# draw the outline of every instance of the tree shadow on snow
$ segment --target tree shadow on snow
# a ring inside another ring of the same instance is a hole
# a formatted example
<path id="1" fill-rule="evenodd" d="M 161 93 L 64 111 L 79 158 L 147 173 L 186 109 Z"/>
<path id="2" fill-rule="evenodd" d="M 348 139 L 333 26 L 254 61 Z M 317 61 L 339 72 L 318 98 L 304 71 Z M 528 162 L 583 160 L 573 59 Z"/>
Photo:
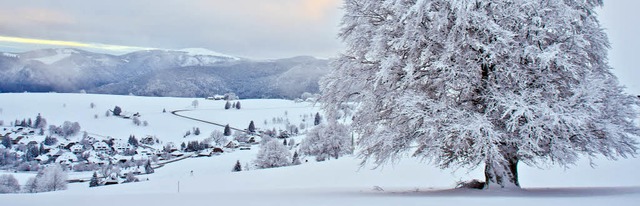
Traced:
<path id="1" fill-rule="evenodd" d="M 640 195 L 640 186 L 635 186 L 633 187 L 582 187 L 560 188 L 527 188 L 512 190 L 504 190 L 500 189 L 496 190 L 482 190 L 461 188 L 455 189 L 416 189 L 409 191 L 401 191 L 397 190 L 393 191 L 386 191 L 374 190 L 364 192 L 361 194 L 377 196 L 392 196 L 437 197 L 512 197 L 545 198 L 552 197 L 561 198 L 565 197 L 569 198 L 574 197 L 588 197 L 625 195 L 636 194 Z"/>

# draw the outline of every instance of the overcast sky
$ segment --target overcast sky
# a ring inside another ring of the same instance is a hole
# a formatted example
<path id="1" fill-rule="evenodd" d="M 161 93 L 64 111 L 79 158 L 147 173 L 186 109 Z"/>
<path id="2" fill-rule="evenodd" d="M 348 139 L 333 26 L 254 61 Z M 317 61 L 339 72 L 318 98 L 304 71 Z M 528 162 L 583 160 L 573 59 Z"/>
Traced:
<path id="1" fill-rule="evenodd" d="M 36 48 L 67 47 L 75 46 L 94 51 L 99 50 L 121 53 L 132 50 L 149 48 L 170 49 L 177 49 L 198 47 L 238 56 L 258 59 L 290 57 L 300 55 L 310 55 L 326 58 L 335 56 L 341 49 L 341 42 L 336 38 L 341 15 L 341 0 L 121 0 L 99 1 L 75 0 L 0 0 L 0 50 L 18 52 Z M 609 35 L 612 45 L 609 57 L 615 72 L 632 93 L 640 94 L 640 72 L 635 68 L 640 57 L 636 49 L 640 47 L 640 12 L 635 11 L 640 7 L 640 0 L 608 0 L 600 13 L 600 18 Z"/>

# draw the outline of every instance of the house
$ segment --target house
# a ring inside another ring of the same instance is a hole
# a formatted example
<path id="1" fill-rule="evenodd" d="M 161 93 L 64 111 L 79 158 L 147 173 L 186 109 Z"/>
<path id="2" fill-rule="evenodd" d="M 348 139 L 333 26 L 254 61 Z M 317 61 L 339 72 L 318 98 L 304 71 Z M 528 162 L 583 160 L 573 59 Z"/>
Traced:
<path id="1" fill-rule="evenodd" d="M 55 162 L 61 164 L 68 164 L 79 161 L 76 155 L 70 152 L 65 152 L 57 158 L 56 158 Z"/>
<path id="2" fill-rule="evenodd" d="M 233 140 L 231 141 L 224 146 L 227 148 L 238 148 L 239 146 L 239 142 L 235 140 Z"/>
<path id="3" fill-rule="evenodd" d="M 97 152 L 105 153 L 110 151 L 111 150 L 108 144 L 104 142 L 97 142 L 92 145 L 94 150 Z"/>
<path id="4" fill-rule="evenodd" d="M 40 155 L 35 158 L 34 159 L 39 162 L 41 163 L 45 163 L 46 162 L 50 160 L 48 159 L 50 159 L 48 155 L 43 155 L 45 154 L 41 155 Z"/>
<path id="5" fill-rule="evenodd" d="M 223 100 L 226 98 L 222 95 L 215 95 L 213 96 L 208 97 L 205 99 L 210 100 Z"/>
<path id="6" fill-rule="evenodd" d="M 142 144 L 152 145 L 156 143 L 157 142 L 155 137 L 151 136 L 147 136 L 143 138 L 138 141 Z"/>
<path id="7" fill-rule="evenodd" d="M 116 141 L 118 142 L 114 142 L 113 149 L 118 153 L 124 153 L 126 151 L 131 149 L 132 148 L 130 144 L 126 142 L 120 141 Z"/>
<path id="8" fill-rule="evenodd" d="M 75 154 L 78 154 L 83 152 L 84 148 L 81 144 L 74 144 L 74 145 L 70 147 L 70 151 Z"/>
<path id="9" fill-rule="evenodd" d="M 179 151 L 174 151 L 170 153 L 172 156 L 176 157 L 180 157 L 184 155 L 185 154 Z"/>

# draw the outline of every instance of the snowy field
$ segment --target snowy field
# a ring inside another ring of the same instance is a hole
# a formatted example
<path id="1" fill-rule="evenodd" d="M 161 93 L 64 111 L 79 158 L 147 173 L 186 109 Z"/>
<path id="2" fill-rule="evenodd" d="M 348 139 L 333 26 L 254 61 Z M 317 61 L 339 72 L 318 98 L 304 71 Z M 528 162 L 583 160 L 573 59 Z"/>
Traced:
<path id="1" fill-rule="evenodd" d="M 116 204 L 135 205 L 366 205 L 602 205 L 636 205 L 640 200 L 640 160 L 635 158 L 616 161 L 597 159 L 593 169 L 586 158 L 568 169 L 553 167 L 541 169 L 520 165 L 520 181 L 524 191 L 485 191 L 453 189 L 457 180 L 483 179 L 482 167 L 468 172 L 464 168 L 457 171 L 439 169 L 411 158 L 403 160 L 397 164 L 374 170 L 371 165 L 360 167 L 358 158 L 348 157 L 318 163 L 311 157 L 301 165 L 272 169 L 257 170 L 253 169 L 237 173 L 230 172 L 235 162 L 240 161 L 244 166 L 254 160 L 259 146 L 254 146 L 251 150 L 238 150 L 218 156 L 187 159 L 158 168 L 154 174 L 138 176 L 143 182 L 88 188 L 88 182 L 69 184 L 69 190 L 34 194 L 0 194 L 1 205 L 112 205 Z M 296 103 L 284 100 L 241 100 L 242 110 L 224 110 L 224 102 L 198 99 L 198 107 L 192 107 L 194 98 L 164 98 L 83 94 L 22 93 L 18 94 L 0 94 L 0 118 L 6 125 L 18 118 L 34 118 L 39 112 L 51 124 L 58 125 L 65 121 L 78 121 L 84 130 L 92 134 L 126 139 L 131 133 L 137 136 L 154 135 L 164 142 L 176 142 L 198 140 L 208 137 L 211 132 L 222 128 L 174 116 L 168 111 L 190 109 L 184 115 L 240 128 L 246 128 L 252 119 L 259 128 L 282 128 L 284 124 L 272 124 L 272 118 L 289 119 L 290 123 L 296 125 L 301 124 L 304 114 L 314 114 L 320 109 L 308 103 Z M 105 112 L 116 105 L 120 106 L 125 112 L 140 113 L 150 126 L 145 127 L 133 125 L 131 121 L 112 117 L 105 117 Z M 183 137 L 184 133 L 194 127 L 200 127 L 202 135 Z M 15 173 L 21 184 L 34 173 Z M 87 175 L 70 173 L 70 177 Z M 92 102 L 97 106 L 93 109 L 89 107 Z"/>

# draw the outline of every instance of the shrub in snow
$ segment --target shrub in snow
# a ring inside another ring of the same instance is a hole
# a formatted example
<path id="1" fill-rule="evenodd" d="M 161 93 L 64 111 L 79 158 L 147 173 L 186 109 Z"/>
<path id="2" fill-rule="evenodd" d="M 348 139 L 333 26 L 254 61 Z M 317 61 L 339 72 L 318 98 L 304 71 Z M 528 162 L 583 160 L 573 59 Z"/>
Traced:
<path id="1" fill-rule="evenodd" d="M 558 1 L 538 0 L 516 1 L 487 0 L 481 1 L 439 0 L 417 1 L 391 0 L 373 1 L 345 0 L 341 37 L 347 46 L 342 55 L 333 61 L 333 70 L 323 77 L 320 84 L 324 108 L 328 121 L 341 113 L 341 105 L 357 103 L 352 125 L 359 134 L 360 156 L 378 165 L 410 155 L 433 163 L 443 168 L 460 167 L 475 168 L 483 164 L 488 187 L 519 187 L 517 167 L 521 161 L 532 166 L 549 162 L 563 166 L 574 164 L 582 154 L 590 157 L 601 156 L 611 159 L 635 155 L 640 128 L 634 123 L 638 98 L 625 94 L 607 61 L 609 43 L 595 11 L 604 4 L 601 0 L 577 1 Z"/>
<path id="2" fill-rule="evenodd" d="M 57 138 L 50 136 L 46 136 L 44 141 L 44 145 L 51 146 L 57 143 L 58 139 L 57 141 Z"/>
<path id="3" fill-rule="evenodd" d="M 95 103 L 91 102 L 90 104 L 90 108 L 93 108 L 91 109 L 95 108 L 96 104 L 95 106 Z"/>
<path id="4" fill-rule="evenodd" d="M 193 108 L 197 108 L 199 105 L 199 104 L 198 100 L 193 100 L 191 105 L 192 105 Z"/>
<path id="5" fill-rule="evenodd" d="M 235 104 L 235 108 L 237 109 L 241 109 L 241 105 L 239 101 L 236 103 Z"/>
<path id="6" fill-rule="evenodd" d="M 120 115 L 122 111 L 122 110 L 119 106 L 115 106 L 113 110 L 113 115 L 116 116 L 120 116 Z"/>
<path id="7" fill-rule="evenodd" d="M 149 125 L 149 124 L 145 119 L 143 122 L 143 126 L 145 126 L 145 127 Z"/>
<path id="8" fill-rule="evenodd" d="M 470 181 L 461 181 L 457 183 L 456 188 L 476 189 L 484 189 L 486 183 L 476 179 L 474 179 Z"/>
<path id="9" fill-rule="evenodd" d="M 0 194 L 9 193 L 16 193 L 20 191 L 20 186 L 17 179 L 12 175 L 10 174 L 3 174 L 5 175 L 0 175 Z"/>
<path id="10" fill-rule="evenodd" d="M 306 138 L 302 140 L 300 150 L 303 154 L 316 156 L 317 160 L 324 160 L 331 157 L 336 159 L 343 155 L 352 153 L 353 151 L 352 140 L 349 133 L 349 129 L 347 126 L 334 122 L 330 122 L 327 124 L 322 124 L 317 126 L 308 132 Z"/>
<path id="11" fill-rule="evenodd" d="M 126 174 L 126 178 L 124 182 L 124 183 L 139 182 L 139 179 L 136 177 L 135 176 L 133 173 L 134 172 L 130 172 Z"/>
<path id="12" fill-rule="evenodd" d="M 291 161 L 290 159 L 291 155 L 288 149 L 278 141 L 272 140 L 262 140 L 267 142 L 261 145 L 256 158 L 255 163 L 256 167 L 262 169 L 266 168 L 270 168 L 281 167 L 290 165 Z"/>
<path id="13" fill-rule="evenodd" d="M 132 119 L 133 124 L 137 126 L 140 126 L 141 124 L 141 120 L 137 117 L 135 115 Z"/>
<path id="14" fill-rule="evenodd" d="M 227 101 L 224 107 L 226 110 L 230 109 L 231 107 L 231 103 L 228 101 Z"/>

